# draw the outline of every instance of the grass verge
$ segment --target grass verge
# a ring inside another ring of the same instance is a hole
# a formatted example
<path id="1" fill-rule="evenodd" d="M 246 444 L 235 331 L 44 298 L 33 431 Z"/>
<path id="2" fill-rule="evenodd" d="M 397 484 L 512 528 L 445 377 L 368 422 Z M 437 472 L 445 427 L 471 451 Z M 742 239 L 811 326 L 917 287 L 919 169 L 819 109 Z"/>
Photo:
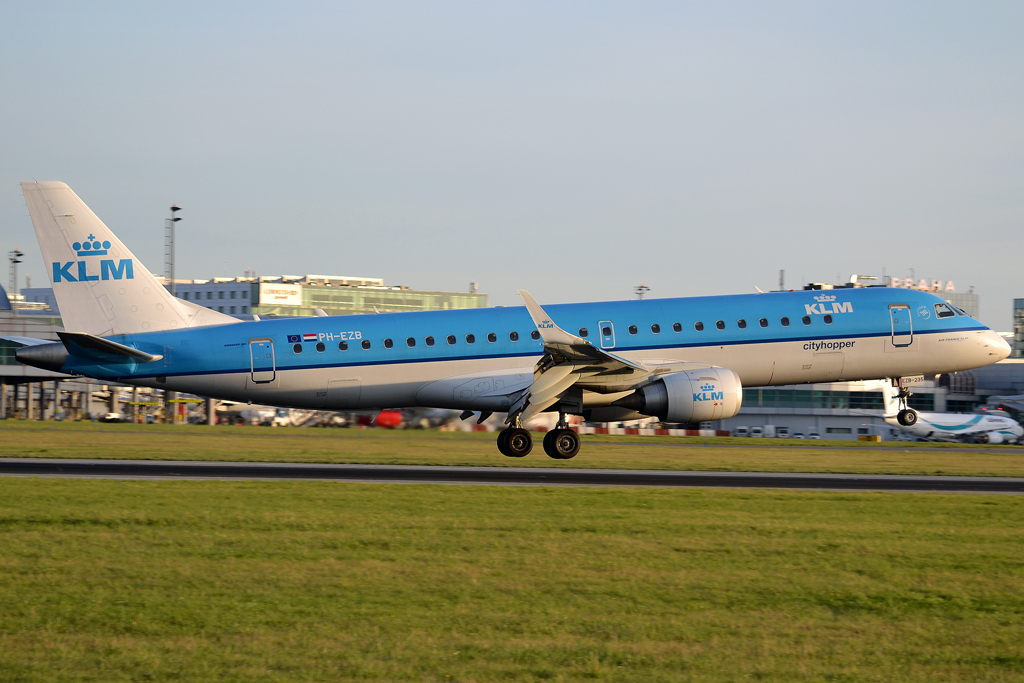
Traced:
<path id="1" fill-rule="evenodd" d="M 360 485 L 311 482 L 147 482 L 0 478 L 0 681 L 305 681 L 324 680 L 509 681 L 738 681 L 1018 681 L 1024 678 L 1024 498 L 1013 496 L 681 490 L 558 489 L 460 486 Z"/>
<path id="2" fill-rule="evenodd" d="M 556 461 L 545 456 L 538 439 L 532 455 L 516 460 L 500 456 L 494 444 L 495 434 L 409 430 L 392 431 L 382 430 L 225 427 L 0 421 L 0 457 L 52 457 L 398 464 L 557 467 L 738 471 L 811 472 L 997 476 L 1024 476 L 1024 447 L 897 443 L 868 444 L 838 441 L 793 441 L 778 439 L 734 439 L 584 435 L 582 453 L 571 461 Z"/>

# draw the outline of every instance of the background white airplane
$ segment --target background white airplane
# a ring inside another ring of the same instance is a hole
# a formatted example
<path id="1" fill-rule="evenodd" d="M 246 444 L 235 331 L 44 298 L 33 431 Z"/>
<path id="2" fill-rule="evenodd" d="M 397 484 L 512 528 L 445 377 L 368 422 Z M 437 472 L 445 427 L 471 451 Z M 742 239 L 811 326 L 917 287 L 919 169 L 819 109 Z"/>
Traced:
<path id="1" fill-rule="evenodd" d="M 945 441 L 980 442 L 994 444 L 1019 442 L 1024 436 L 1024 428 L 1010 417 L 993 414 L 967 414 L 924 412 L 917 412 L 917 422 L 909 426 L 898 423 L 897 416 L 899 408 L 893 387 L 886 385 L 883 389 L 885 408 L 884 418 L 887 423 L 900 429 L 903 433 L 926 440 Z"/>

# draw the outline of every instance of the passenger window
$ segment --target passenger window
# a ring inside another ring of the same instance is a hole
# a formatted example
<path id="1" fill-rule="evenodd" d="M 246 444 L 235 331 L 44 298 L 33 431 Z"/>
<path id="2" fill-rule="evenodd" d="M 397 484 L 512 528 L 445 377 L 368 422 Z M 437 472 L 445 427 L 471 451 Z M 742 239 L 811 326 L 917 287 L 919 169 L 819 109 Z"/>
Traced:
<path id="1" fill-rule="evenodd" d="M 782 317 L 780 321 L 782 326 L 784 327 L 788 327 L 790 325 L 790 321 L 788 317 Z"/>
<path id="2" fill-rule="evenodd" d="M 611 328 L 606 326 L 602 328 L 602 335 L 606 337 L 610 337 L 612 333 Z"/>
<path id="3" fill-rule="evenodd" d="M 802 321 L 804 325 L 810 325 L 811 323 L 811 319 L 810 317 L 806 315 L 802 317 Z"/>
<path id="4" fill-rule="evenodd" d="M 472 334 L 467 334 L 465 338 L 467 344 L 471 344 L 475 343 L 475 336 Z"/>
<path id="5" fill-rule="evenodd" d="M 430 347 L 434 346 L 435 341 L 433 337 L 429 336 L 425 338 L 425 344 Z"/>
<path id="6" fill-rule="evenodd" d="M 368 350 L 371 348 L 371 344 L 369 340 L 364 339 L 361 343 L 361 345 L 364 350 Z"/>
<path id="7" fill-rule="evenodd" d="M 393 341 L 389 338 L 388 338 L 384 340 L 384 344 L 385 348 L 390 349 L 393 347 Z"/>
<path id="8" fill-rule="evenodd" d="M 716 326 L 718 330 L 723 330 L 725 329 L 725 325 L 724 321 L 720 320 L 716 322 Z"/>
<path id="9" fill-rule="evenodd" d="M 739 320 L 738 320 L 737 324 L 740 329 L 745 329 L 747 325 L 745 319 L 741 319 Z"/>
<path id="10" fill-rule="evenodd" d="M 325 344 L 321 342 L 318 342 L 315 347 L 317 352 L 322 353 L 325 351 Z"/>
<path id="11" fill-rule="evenodd" d="M 533 330 L 531 333 L 531 339 L 535 340 L 539 340 L 540 338 L 540 334 L 538 330 Z"/>
<path id="12" fill-rule="evenodd" d="M 447 338 L 447 343 L 450 345 L 454 345 L 456 342 L 456 337 L 453 335 L 448 335 Z"/>
<path id="13" fill-rule="evenodd" d="M 765 318 L 761 318 L 760 320 L 759 318 L 759 323 L 760 327 L 765 328 L 769 327 L 768 326 L 768 320 Z"/>
<path id="14" fill-rule="evenodd" d="M 495 343 L 497 338 L 495 333 L 488 333 L 487 338 L 488 342 Z"/>
<path id="15" fill-rule="evenodd" d="M 628 328 L 629 334 L 633 335 L 637 334 L 638 330 L 636 326 L 631 324 Z"/>
<path id="16" fill-rule="evenodd" d="M 510 340 L 514 342 L 518 341 L 519 337 L 518 332 L 514 331 L 511 331 L 509 335 Z"/>
<path id="17" fill-rule="evenodd" d="M 660 333 L 660 325 L 658 324 L 652 324 L 651 328 L 652 332 L 656 334 Z"/>
<path id="18" fill-rule="evenodd" d="M 585 338 L 589 335 L 587 334 L 589 333 L 587 328 L 580 328 L 579 331 L 579 335 L 581 338 Z"/>
<path id="19" fill-rule="evenodd" d="M 954 317 L 955 315 L 954 311 L 946 304 L 937 303 L 934 306 L 936 313 L 936 317 L 941 318 Z"/>
<path id="20" fill-rule="evenodd" d="M 682 328 L 682 324 L 677 322 L 673 324 L 673 331 L 678 333 L 681 332 Z"/>
<path id="21" fill-rule="evenodd" d="M 411 337 L 407 339 L 407 346 L 411 348 L 416 346 L 416 342 L 415 338 Z"/>
<path id="22" fill-rule="evenodd" d="M 833 320 L 832 315 L 828 314 L 826 314 L 823 319 L 826 325 L 827 324 L 832 324 Z"/>
<path id="23" fill-rule="evenodd" d="M 346 341 L 341 341 L 338 346 L 340 351 L 347 351 L 348 349 L 348 342 Z"/>
<path id="24" fill-rule="evenodd" d="M 704 327 L 703 323 L 698 321 L 699 322 L 695 322 L 694 327 L 696 331 L 703 331 Z"/>
<path id="25" fill-rule="evenodd" d="M 297 354 L 301 354 L 302 352 L 302 345 L 300 344 L 294 344 L 293 347 L 293 352 Z"/>

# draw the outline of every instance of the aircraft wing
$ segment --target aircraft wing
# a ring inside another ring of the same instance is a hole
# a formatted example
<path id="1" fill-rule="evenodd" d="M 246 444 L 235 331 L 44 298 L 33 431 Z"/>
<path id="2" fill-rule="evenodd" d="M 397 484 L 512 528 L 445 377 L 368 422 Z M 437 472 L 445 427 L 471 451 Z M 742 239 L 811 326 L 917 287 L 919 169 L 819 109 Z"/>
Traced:
<path id="1" fill-rule="evenodd" d="M 635 375 L 631 383 L 635 383 L 649 375 L 649 370 L 643 366 L 594 346 L 591 342 L 559 328 L 530 294 L 524 290 L 518 290 L 544 342 L 544 355 L 535 370 L 533 384 L 512 406 L 509 412 L 510 424 L 518 416 L 524 421 L 554 404 L 565 391 L 584 378 L 605 375 Z"/>

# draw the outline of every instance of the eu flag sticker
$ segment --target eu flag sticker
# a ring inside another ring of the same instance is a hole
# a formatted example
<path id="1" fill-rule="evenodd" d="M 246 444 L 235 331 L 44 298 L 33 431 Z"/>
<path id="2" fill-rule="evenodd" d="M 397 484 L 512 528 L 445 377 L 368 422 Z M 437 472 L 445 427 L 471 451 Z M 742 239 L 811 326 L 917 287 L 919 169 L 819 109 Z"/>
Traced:
<path id="1" fill-rule="evenodd" d="M 300 335 L 288 335 L 287 340 L 288 338 L 288 343 L 300 343 L 302 340 Z"/>

